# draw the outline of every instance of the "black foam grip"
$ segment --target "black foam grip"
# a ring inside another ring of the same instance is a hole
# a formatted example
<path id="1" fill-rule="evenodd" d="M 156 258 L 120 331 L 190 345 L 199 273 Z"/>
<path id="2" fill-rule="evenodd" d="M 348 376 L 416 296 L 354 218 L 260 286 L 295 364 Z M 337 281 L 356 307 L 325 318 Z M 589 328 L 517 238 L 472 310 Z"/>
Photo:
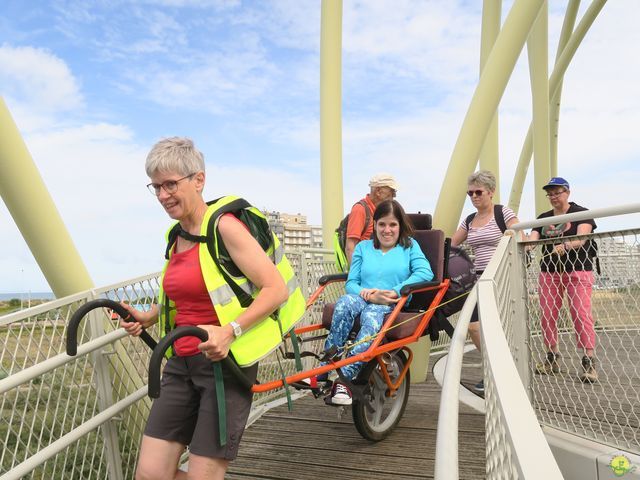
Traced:
<path id="1" fill-rule="evenodd" d="M 68 355 L 73 356 L 77 355 L 77 334 L 79 325 L 82 319 L 91 311 L 98 308 L 107 308 L 111 309 L 115 312 L 122 318 L 126 320 L 131 317 L 129 311 L 124 308 L 120 303 L 109 299 L 95 299 L 84 304 L 75 311 L 70 320 L 67 328 L 66 351 Z M 156 348 L 157 343 L 144 329 L 139 337 L 152 349 Z"/>
<path id="2" fill-rule="evenodd" d="M 159 398 L 160 394 L 161 374 L 160 376 L 162 360 L 166 352 L 177 339 L 187 336 L 195 336 L 204 342 L 208 340 L 208 333 L 204 330 L 195 326 L 182 326 L 174 329 L 159 341 L 157 346 L 152 353 L 149 365 L 148 392 L 149 397 L 154 398 Z M 253 386 L 253 382 L 247 377 L 237 364 L 231 357 L 228 356 L 221 360 L 222 366 L 230 371 L 245 388 L 249 389 Z"/>

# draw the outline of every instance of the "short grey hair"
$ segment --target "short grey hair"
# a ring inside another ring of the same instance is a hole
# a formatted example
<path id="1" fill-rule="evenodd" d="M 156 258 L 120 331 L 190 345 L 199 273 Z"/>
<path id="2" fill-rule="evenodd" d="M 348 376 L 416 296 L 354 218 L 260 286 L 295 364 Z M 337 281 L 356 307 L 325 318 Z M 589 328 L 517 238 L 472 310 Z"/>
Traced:
<path id="1" fill-rule="evenodd" d="M 495 175 L 491 172 L 486 170 L 482 170 L 471 174 L 468 178 L 468 185 L 474 184 L 481 186 L 485 188 L 491 192 L 495 191 L 496 187 L 496 179 Z"/>
<path id="2" fill-rule="evenodd" d="M 184 137 L 171 137 L 162 139 L 155 144 L 147 156 L 145 166 L 146 173 L 149 177 L 158 172 L 174 172 L 181 175 L 187 175 L 195 173 L 199 171 L 205 171 L 204 156 L 195 146 L 191 139 Z"/>

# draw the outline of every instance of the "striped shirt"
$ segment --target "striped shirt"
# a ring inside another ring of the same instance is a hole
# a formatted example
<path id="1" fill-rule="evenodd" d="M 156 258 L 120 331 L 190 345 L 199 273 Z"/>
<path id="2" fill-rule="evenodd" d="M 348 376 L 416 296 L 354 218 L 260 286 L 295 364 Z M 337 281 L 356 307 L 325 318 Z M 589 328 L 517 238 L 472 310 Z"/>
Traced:
<path id="1" fill-rule="evenodd" d="M 472 248 L 475 258 L 474 263 L 477 271 L 484 271 L 492 257 L 503 234 L 497 224 L 494 217 L 484 226 L 479 228 L 466 226 L 466 216 L 459 227 L 467 231 L 467 238 L 466 243 Z M 509 207 L 503 206 L 502 210 L 505 224 L 517 216 Z"/>

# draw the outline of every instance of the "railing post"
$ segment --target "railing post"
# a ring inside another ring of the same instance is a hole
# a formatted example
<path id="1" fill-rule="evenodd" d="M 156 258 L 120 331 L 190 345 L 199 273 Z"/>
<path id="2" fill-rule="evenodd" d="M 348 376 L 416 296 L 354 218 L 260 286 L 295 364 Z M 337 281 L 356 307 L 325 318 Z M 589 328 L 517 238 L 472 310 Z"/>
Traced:
<path id="1" fill-rule="evenodd" d="M 310 290 L 308 271 L 309 265 L 307 261 L 306 254 L 306 250 L 299 250 L 300 260 L 300 279 L 302 292 L 304 297 L 308 298 L 310 294 L 309 290 Z"/>
<path id="2" fill-rule="evenodd" d="M 91 353 L 91 362 L 93 366 L 98 405 L 101 412 L 112 406 L 115 402 L 114 401 L 109 362 L 105 359 L 104 348 Z M 120 453 L 117 421 L 112 418 L 101 426 L 104 443 L 106 461 L 109 480 L 123 480 L 122 461 Z M 100 313 L 97 309 L 89 313 L 89 326 L 91 338 L 99 338 L 105 334 L 104 325 L 99 317 Z M 90 296 L 97 298 L 93 294 Z"/>
<path id="3" fill-rule="evenodd" d="M 530 335 L 528 312 L 528 292 L 525 285 L 527 272 L 524 266 L 524 248 L 520 246 L 518 240 L 521 232 L 514 232 L 510 242 L 509 254 L 511 266 L 509 270 L 509 279 L 511 295 L 509 299 L 511 314 L 513 319 L 512 326 L 512 335 L 514 362 L 528 396 L 532 400 L 530 363 L 531 351 L 529 347 Z"/>

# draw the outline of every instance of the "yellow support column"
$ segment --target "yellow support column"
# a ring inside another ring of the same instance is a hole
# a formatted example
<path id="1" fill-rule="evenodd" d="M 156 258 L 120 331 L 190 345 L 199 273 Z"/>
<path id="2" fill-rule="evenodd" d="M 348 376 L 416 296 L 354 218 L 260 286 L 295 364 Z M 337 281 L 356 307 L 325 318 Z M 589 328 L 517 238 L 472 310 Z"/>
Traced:
<path id="1" fill-rule="evenodd" d="M 595 19 L 604 6 L 607 0 L 594 0 L 584 14 L 582 18 L 556 62 L 552 73 L 549 79 L 549 89 L 550 95 L 555 96 L 557 90 L 560 86 L 565 73 L 578 48 Z M 533 138 L 531 125 L 524 141 L 519 160 L 514 177 L 508 205 L 517 214 L 519 210 L 520 201 L 525 180 L 529 164 L 533 149 L 532 142 Z"/>
<path id="2" fill-rule="evenodd" d="M 92 288 L 93 283 L 85 266 L 39 173 L 2 97 L 0 97 L 0 194 L 56 297 L 62 297 Z"/>
<path id="3" fill-rule="evenodd" d="M 500 31 L 501 17 L 501 6 L 502 0 L 484 0 L 483 7 L 480 61 L 480 74 L 481 74 L 498 35 Z M 479 169 L 492 171 L 496 178 L 497 186 L 494 198 L 495 203 L 500 203 L 499 147 L 498 113 L 497 108 L 484 141 L 479 160 Z"/>
<path id="4" fill-rule="evenodd" d="M 475 91 L 455 145 L 443 183 L 434 214 L 434 227 L 444 230 L 447 235 L 451 235 L 456 229 L 464 203 L 464 195 L 468 175 L 473 172 L 474 168 L 492 119 L 513 69 L 531 28 L 543 3 L 543 0 L 516 0 L 507 17 L 486 64 Z"/>
<path id="5" fill-rule="evenodd" d="M 516 0 L 510 11 L 485 64 L 479 81 L 456 142 L 434 213 L 434 228 L 442 229 L 448 237 L 455 231 L 462 210 L 467 177 L 475 168 L 481 149 L 507 83 L 533 23 L 544 0 Z M 425 379 L 428 366 L 428 340 L 423 340 L 412 348 L 415 356 L 411 376 L 418 381 Z"/>
<path id="6" fill-rule="evenodd" d="M 528 53 L 532 95 L 534 170 L 534 190 L 536 213 L 538 215 L 548 209 L 548 202 L 541 187 L 550 179 L 550 167 L 549 158 L 550 154 L 549 125 L 549 97 L 548 70 L 548 7 L 547 0 L 545 0 L 532 29 L 528 41 Z"/>
<path id="7" fill-rule="evenodd" d="M 323 0 L 321 15 L 320 82 L 320 117 L 321 193 L 323 237 L 324 248 L 333 248 L 333 233 L 344 215 L 342 165 L 341 106 L 341 50 L 342 28 L 342 0 Z"/>
<path id="8" fill-rule="evenodd" d="M 56 297 L 60 298 L 93 288 L 93 283 L 34 162 L 2 98 L 0 96 L 0 194 Z M 116 364 L 105 361 L 105 357 L 96 351 L 90 356 L 96 371 L 96 378 L 122 378 L 124 371 L 132 380 L 120 390 L 120 398 L 115 398 L 109 381 L 97 381 L 99 400 L 103 407 L 110 405 L 145 385 L 144 379 L 135 374 L 136 369 L 122 344 L 118 342 L 113 347 L 119 360 Z M 111 433 L 106 444 L 110 472 L 121 471 L 117 442 L 113 443 L 113 438 L 117 438 L 118 422 L 110 421 L 103 426 Z M 88 328 L 92 339 L 105 334 L 105 329 L 99 321 L 94 320 L 100 317 L 92 313 Z M 136 438 L 139 434 L 135 423 L 123 425 L 132 425 L 130 434 Z M 113 328 L 112 322 L 105 320 L 108 331 Z M 108 367 L 116 372 L 109 376 Z M 144 403 L 150 404 L 147 398 Z"/>
<path id="9" fill-rule="evenodd" d="M 560 78 L 559 83 L 551 100 L 549 108 L 550 124 L 550 176 L 558 176 L 558 160 L 557 156 L 560 106 L 563 78 Z M 556 63 L 562 52 L 566 46 L 570 38 L 574 28 L 580 3 L 580 0 L 570 0 L 565 15 L 556 53 Z"/>

